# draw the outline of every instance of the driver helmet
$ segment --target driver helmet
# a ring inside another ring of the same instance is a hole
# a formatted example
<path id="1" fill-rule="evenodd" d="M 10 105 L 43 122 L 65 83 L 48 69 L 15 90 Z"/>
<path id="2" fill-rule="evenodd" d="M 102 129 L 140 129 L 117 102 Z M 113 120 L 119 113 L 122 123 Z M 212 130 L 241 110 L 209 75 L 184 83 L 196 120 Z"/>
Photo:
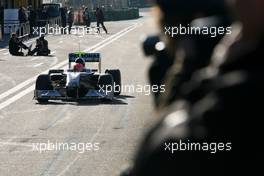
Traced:
<path id="1" fill-rule="evenodd" d="M 80 58 L 78 58 L 75 60 L 75 64 L 76 63 L 74 67 L 74 71 L 79 72 L 83 71 L 85 67 L 85 63 L 84 59 Z"/>
<path id="2" fill-rule="evenodd" d="M 84 66 L 82 64 L 78 63 L 75 65 L 74 66 L 73 70 L 76 72 L 82 72 L 84 70 Z"/>
<path id="3" fill-rule="evenodd" d="M 76 59 L 75 62 L 77 65 L 78 63 L 83 65 L 84 68 L 85 66 L 85 60 L 84 59 L 79 57 L 79 58 Z"/>

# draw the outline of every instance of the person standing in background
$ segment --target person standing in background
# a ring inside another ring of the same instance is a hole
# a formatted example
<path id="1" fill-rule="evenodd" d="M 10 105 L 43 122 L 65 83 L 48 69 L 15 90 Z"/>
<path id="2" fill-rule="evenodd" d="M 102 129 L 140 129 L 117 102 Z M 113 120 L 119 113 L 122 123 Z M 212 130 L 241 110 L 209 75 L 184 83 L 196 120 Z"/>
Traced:
<path id="1" fill-rule="evenodd" d="M 18 14 L 20 26 L 23 26 L 21 25 L 25 23 L 28 22 L 28 15 L 25 8 L 22 6 L 21 6 L 18 12 Z M 21 30 L 22 31 L 20 31 L 23 36 L 24 32 L 23 28 L 22 27 Z M 19 33 L 18 35 L 20 35 Z"/>
<path id="2" fill-rule="evenodd" d="M 100 32 L 100 24 L 107 35 L 108 32 L 105 26 L 104 25 L 104 19 L 105 21 L 104 16 L 102 9 L 101 9 L 98 7 L 97 6 L 95 14 L 97 22 L 97 29 L 99 34 Z"/>
<path id="3" fill-rule="evenodd" d="M 20 24 L 24 23 L 28 21 L 28 16 L 24 7 L 22 5 L 19 9 L 18 14 Z"/>
<path id="4" fill-rule="evenodd" d="M 83 20 L 85 23 L 86 27 L 90 30 L 90 26 L 91 22 L 89 14 L 88 8 L 86 7 L 83 13 Z"/>
<path id="5" fill-rule="evenodd" d="M 4 7 L 2 6 L 0 6 L 0 22 L 1 30 L 0 28 L 1 33 L 0 36 L 3 35 L 4 27 Z M 1 36 L 0 39 L 1 41 Z"/>
<path id="6" fill-rule="evenodd" d="M 67 24 L 67 7 L 64 7 L 60 9 L 61 13 L 61 18 L 62 28 L 63 26 L 62 34 L 65 34 L 65 30 L 64 29 L 66 28 Z"/>
<path id="7" fill-rule="evenodd" d="M 36 25 L 36 21 L 37 15 L 35 9 L 34 11 L 31 5 L 28 7 L 29 14 L 29 18 L 27 19 L 29 19 L 30 29 L 30 35 L 32 35 L 33 31 L 33 27 L 37 26 Z"/>
<path id="8" fill-rule="evenodd" d="M 74 15 L 73 8 L 70 8 L 69 12 L 68 10 L 68 20 L 69 30 L 68 28 L 69 34 L 71 34 L 71 30 L 74 20 Z"/>

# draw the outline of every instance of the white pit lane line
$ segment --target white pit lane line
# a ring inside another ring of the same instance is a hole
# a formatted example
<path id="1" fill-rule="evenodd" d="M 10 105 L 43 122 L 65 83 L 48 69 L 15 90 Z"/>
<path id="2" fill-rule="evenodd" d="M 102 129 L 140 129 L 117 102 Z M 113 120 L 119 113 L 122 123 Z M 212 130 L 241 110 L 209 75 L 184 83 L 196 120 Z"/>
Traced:
<path id="1" fill-rule="evenodd" d="M 133 30 L 138 27 L 137 23 L 134 24 L 126 28 L 104 40 L 95 45 L 88 49 L 84 50 L 86 52 L 95 52 L 110 44 L 123 36 L 129 32 Z M 1 110 L 20 99 L 21 98 L 31 92 L 35 89 L 35 84 L 33 84 L 33 85 L 22 91 L 10 98 L 0 104 L 0 110 Z M 0 100 L 1 100 L 10 95 L 16 92 L 34 82 L 38 76 L 38 75 L 35 76 L 21 83 L 15 87 L 5 92 L 0 95 Z M 66 60 L 45 71 L 40 74 L 47 73 L 50 69 L 59 68 L 60 68 L 68 64 L 68 60 Z"/>
<path id="2" fill-rule="evenodd" d="M 33 146 L 34 145 L 20 143 L 16 142 L 0 142 L 0 145 L 5 146 L 16 146 L 17 147 L 18 146 L 31 148 L 31 151 L 34 151 L 32 150 Z"/>
<path id="3" fill-rule="evenodd" d="M 0 49 L 0 52 L 5 51 L 8 49 L 6 48 L 2 48 L 4 49 Z"/>
<path id="4" fill-rule="evenodd" d="M 33 66 L 34 68 L 39 67 L 45 63 L 39 63 Z"/>
<path id="5" fill-rule="evenodd" d="M 1 139 L 0 144 L 0 149 L 6 145 L 7 145 L 18 136 L 12 136 L 12 137 L 7 140 L 8 141 L 2 141 Z"/>
<path id="6" fill-rule="evenodd" d="M 29 61 L 33 61 L 38 59 L 40 57 L 34 57 Z"/>

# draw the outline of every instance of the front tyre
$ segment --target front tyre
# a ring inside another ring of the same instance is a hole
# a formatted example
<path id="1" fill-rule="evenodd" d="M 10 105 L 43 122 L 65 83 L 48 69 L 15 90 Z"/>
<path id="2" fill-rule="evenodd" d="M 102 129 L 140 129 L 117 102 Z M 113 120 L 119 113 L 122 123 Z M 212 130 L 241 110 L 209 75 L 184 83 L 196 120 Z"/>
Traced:
<path id="1" fill-rule="evenodd" d="M 36 99 L 37 100 L 39 104 L 43 104 L 48 102 L 48 99 L 43 98 L 39 97 L 37 97 L 38 95 L 36 93 L 37 90 L 53 90 L 53 87 L 52 87 L 49 75 L 46 75 L 42 74 L 44 75 L 39 75 L 36 81 L 35 91 L 35 95 Z"/>

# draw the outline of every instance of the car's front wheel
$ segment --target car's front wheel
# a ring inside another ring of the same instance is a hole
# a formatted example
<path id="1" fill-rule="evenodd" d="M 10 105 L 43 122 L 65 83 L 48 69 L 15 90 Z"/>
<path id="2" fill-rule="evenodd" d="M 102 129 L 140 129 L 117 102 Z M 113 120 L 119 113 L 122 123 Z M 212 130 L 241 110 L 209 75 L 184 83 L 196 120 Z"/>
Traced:
<path id="1" fill-rule="evenodd" d="M 37 90 L 53 90 L 53 87 L 52 87 L 49 75 L 48 75 L 42 74 L 44 75 L 39 75 L 36 82 L 35 90 L 35 94 L 36 100 L 41 104 L 49 102 L 47 101 L 49 100 L 44 98 L 38 97 L 38 95 L 36 93 Z"/>

